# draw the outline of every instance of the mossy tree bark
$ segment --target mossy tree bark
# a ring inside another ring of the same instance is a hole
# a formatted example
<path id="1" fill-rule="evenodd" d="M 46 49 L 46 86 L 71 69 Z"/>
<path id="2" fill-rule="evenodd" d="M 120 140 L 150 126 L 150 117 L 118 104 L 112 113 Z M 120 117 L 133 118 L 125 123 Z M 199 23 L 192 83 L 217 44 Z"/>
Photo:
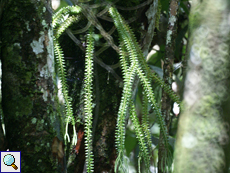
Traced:
<path id="1" fill-rule="evenodd" d="M 190 30 L 191 34 L 190 39 L 188 68 L 189 68 L 185 82 L 184 101 L 183 113 L 180 118 L 179 123 L 176 146 L 174 165 L 174 171 L 178 173 L 203 172 L 222 172 L 224 168 L 225 164 L 223 145 L 228 137 L 225 124 L 228 124 L 223 119 L 223 117 L 230 113 L 225 111 L 228 109 L 223 109 L 223 105 L 229 97 L 229 46 L 230 30 L 229 17 L 230 13 L 229 9 L 229 1 L 225 0 L 216 1 L 214 0 L 206 0 L 200 1 L 196 0 L 192 2 L 190 18 Z"/>
<path id="2" fill-rule="evenodd" d="M 61 122 L 58 110 L 58 103 L 56 95 L 56 88 L 54 74 L 54 67 L 53 44 L 51 21 L 52 23 L 52 16 L 50 8 L 50 0 L 46 1 L 24 0 L 10 0 L 6 2 L 2 16 L 1 26 L 2 40 L 2 106 L 3 110 L 7 144 L 5 149 L 12 151 L 21 151 L 22 161 L 21 169 L 24 172 L 57 172 L 58 168 L 60 173 L 65 171 L 64 155 L 63 146 L 61 141 L 62 137 Z M 54 156 L 57 156 L 59 160 L 53 159 L 52 152 Z"/>

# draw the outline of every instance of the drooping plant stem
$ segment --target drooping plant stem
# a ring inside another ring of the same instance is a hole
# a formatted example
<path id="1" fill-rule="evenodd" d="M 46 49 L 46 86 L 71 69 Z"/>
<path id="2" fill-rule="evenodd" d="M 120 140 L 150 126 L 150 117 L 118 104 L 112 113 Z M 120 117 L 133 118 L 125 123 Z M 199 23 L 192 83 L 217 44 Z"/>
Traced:
<path id="1" fill-rule="evenodd" d="M 94 46 L 94 42 L 92 29 L 91 27 L 87 38 L 86 58 L 85 61 L 85 71 L 84 90 L 84 96 L 85 94 L 84 100 L 85 120 L 85 130 L 84 128 L 85 134 L 85 138 L 86 158 L 86 165 L 87 173 L 89 173 L 93 172 L 94 163 L 93 156 L 93 152 L 92 141 L 93 143 L 92 134 L 92 126 L 93 120 L 92 122 L 93 116 L 92 112 L 93 107 L 92 98 L 92 93 L 93 73 L 93 60 Z"/>

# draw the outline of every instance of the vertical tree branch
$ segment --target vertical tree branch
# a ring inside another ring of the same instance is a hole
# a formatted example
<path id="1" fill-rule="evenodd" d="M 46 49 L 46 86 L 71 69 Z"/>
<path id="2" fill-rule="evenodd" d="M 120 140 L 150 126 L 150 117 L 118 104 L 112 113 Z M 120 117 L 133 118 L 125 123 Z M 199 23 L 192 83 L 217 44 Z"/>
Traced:
<path id="1" fill-rule="evenodd" d="M 142 47 L 144 57 L 146 58 L 149 52 L 149 50 L 154 34 L 154 32 L 156 24 L 156 17 L 158 9 L 158 2 L 159 4 L 158 0 L 154 0 L 150 6 L 147 12 L 146 11 L 146 15 L 148 19 L 148 27 L 147 32 L 143 41 L 143 49 Z"/>
<path id="2" fill-rule="evenodd" d="M 175 45 L 175 41 L 177 33 L 177 19 L 178 1 L 180 0 L 172 0 L 170 1 L 169 10 L 169 17 L 167 34 L 166 45 L 165 51 L 166 51 L 163 68 L 163 77 L 164 81 L 167 85 L 171 86 L 172 82 L 173 71 L 174 55 Z M 163 89 L 162 94 L 162 104 L 161 111 L 164 118 L 168 133 L 170 128 L 171 118 L 170 114 L 171 110 L 171 99 Z M 160 139 L 158 157 L 159 161 L 158 162 L 158 173 L 162 173 L 166 171 L 166 164 L 165 160 L 169 155 L 167 149 L 167 148 L 163 142 L 162 137 L 162 131 L 160 134 Z"/>
<path id="3" fill-rule="evenodd" d="M 176 173 L 193 172 L 222 172 L 225 166 L 225 154 L 222 145 L 226 143 L 226 139 L 228 138 L 226 126 L 227 123 L 223 121 L 223 115 L 229 117 L 229 112 L 227 109 L 223 109 L 223 105 L 229 97 L 229 74 L 230 58 L 229 54 L 230 32 L 230 27 L 229 18 L 230 12 L 229 8 L 230 4 L 228 0 L 221 0 L 217 1 L 213 0 L 204 0 L 202 1 L 192 1 L 192 6 L 190 16 L 189 25 L 191 34 L 189 40 L 189 53 L 188 70 L 185 82 L 184 101 L 183 112 L 180 117 L 176 143 L 174 168 Z"/>

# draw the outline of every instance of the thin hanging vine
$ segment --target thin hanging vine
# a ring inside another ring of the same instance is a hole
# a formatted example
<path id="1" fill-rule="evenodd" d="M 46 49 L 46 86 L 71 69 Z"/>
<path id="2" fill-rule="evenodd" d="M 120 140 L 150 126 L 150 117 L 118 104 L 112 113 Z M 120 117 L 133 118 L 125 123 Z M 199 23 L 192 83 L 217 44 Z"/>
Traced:
<path id="1" fill-rule="evenodd" d="M 70 121 L 72 122 L 73 130 L 73 132 L 72 145 L 76 145 L 77 141 L 77 136 L 75 126 L 75 120 L 73 116 L 72 104 L 71 103 L 70 98 L 68 95 L 68 87 L 66 83 L 66 79 L 65 62 L 62 49 L 58 42 L 58 39 L 60 36 L 71 24 L 79 19 L 80 8 L 78 6 L 74 6 L 72 7 L 66 7 L 59 10 L 53 17 L 53 21 L 52 23 L 54 31 L 54 51 L 56 56 L 56 60 L 58 67 L 58 74 L 61 81 L 62 87 L 62 91 L 65 102 L 66 114 L 66 129 L 65 133 L 64 140 L 70 142 L 70 138 L 68 132 L 68 125 Z M 75 15 L 68 17 L 70 13 Z"/>
<path id="2" fill-rule="evenodd" d="M 93 60 L 94 46 L 94 42 L 92 28 L 91 28 L 87 37 L 87 44 L 85 62 L 85 70 L 84 89 L 84 100 L 85 120 L 85 130 L 84 128 L 85 134 L 85 138 L 86 158 L 86 163 L 87 171 L 88 173 L 93 172 L 93 166 L 94 168 L 93 161 L 93 156 L 92 137 L 92 122 L 93 116 L 92 111 L 93 107 L 92 102 L 92 92 L 93 72 Z"/>

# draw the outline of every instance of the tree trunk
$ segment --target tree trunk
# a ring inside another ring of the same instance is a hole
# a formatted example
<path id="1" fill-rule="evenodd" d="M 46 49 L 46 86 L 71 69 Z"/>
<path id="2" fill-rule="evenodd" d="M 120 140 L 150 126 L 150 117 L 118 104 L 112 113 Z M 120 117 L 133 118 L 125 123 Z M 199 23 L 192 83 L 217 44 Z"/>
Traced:
<path id="1" fill-rule="evenodd" d="M 229 14 L 229 1 L 225 0 L 216 1 L 214 0 L 209 0 L 197 1 L 198 0 L 192 2 L 192 7 L 190 17 L 190 29 L 191 35 L 190 39 L 188 68 L 189 68 L 185 82 L 184 101 L 183 113 L 182 114 L 179 121 L 174 164 L 175 168 L 175 172 L 180 173 L 200 172 L 204 173 L 217 172 L 222 172 L 225 165 L 223 144 L 226 144 L 226 139 L 228 138 L 226 126 L 227 123 L 223 121 L 223 115 L 230 113 L 225 111 L 227 109 L 222 109 L 223 105 L 228 98 L 229 92 L 229 36 L 230 31 Z"/>
<path id="2" fill-rule="evenodd" d="M 63 146 L 61 141 L 63 136 L 60 124 L 61 122 L 58 103 L 56 95 L 57 91 L 54 78 L 54 65 L 53 46 L 52 29 L 51 24 L 52 20 L 52 16 L 50 8 L 50 0 L 47 2 L 43 0 L 38 1 L 32 0 L 9 0 L 6 4 L 2 16 L 1 27 L 2 39 L 2 105 L 6 130 L 6 137 L 7 145 L 5 149 L 12 151 L 21 151 L 21 169 L 24 172 L 57 172 L 58 168 L 60 173 L 65 171 L 64 154 Z"/>

